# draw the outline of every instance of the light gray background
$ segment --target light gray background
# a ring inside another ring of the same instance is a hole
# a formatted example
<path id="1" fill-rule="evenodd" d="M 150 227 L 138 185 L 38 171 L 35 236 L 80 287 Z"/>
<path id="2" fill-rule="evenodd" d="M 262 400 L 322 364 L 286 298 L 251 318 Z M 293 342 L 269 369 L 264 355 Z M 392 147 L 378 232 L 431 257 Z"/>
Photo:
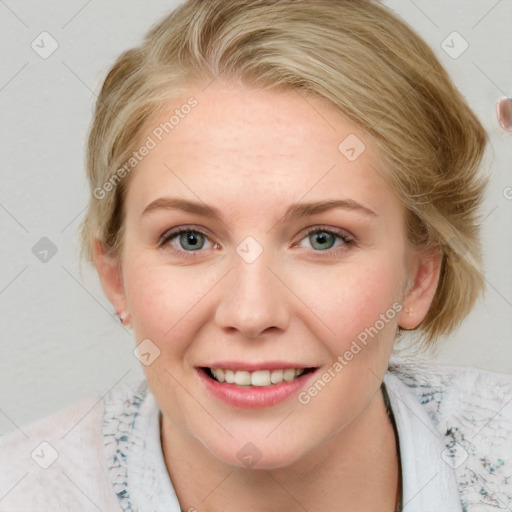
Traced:
<path id="1" fill-rule="evenodd" d="M 0 104 L 2 109 L 0 219 L 2 233 L 0 291 L 2 356 L 0 360 L 0 432 L 8 432 L 91 394 L 104 393 L 119 384 L 143 377 L 138 362 L 133 355 L 134 340 L 113 315 L 114 311 L 103 294 L 94 272 L 85 266 L 81 279 L 77 251 L 77 230 L 86 205 L 86 188 L 83 167 L 84 144 L 96 92 L 109 67 L 122 51 L 138 43 L 150 25 L 179 3 L 175 1 L 91 0 L 56 1 L 0 0 L 0 29 L 2 64 L 0 71 Z M 441 344 L 436 357 L 442 361 L 512 373 L 512 208 L 511 191 L 512 133 L 501 130 L 496 119 L 496 101 L 504 95 L 512 96 L 511 30 L 512 0 L 415 0 L 387 0 L 388 4 L 417 30 L 433 48 L 489 132 L 492 144 L 485 164 L 492 176 L 483 223 L 487 294 L 456 334 Z M 30 46 L 45 30 L 58 42 L 58 49 L 44 60 Z M 31 250 L 45 236 L 57 247 L 57 254 L 42 263 Z M 443 51 L 442 41 L 460 51 L 462 39 L 445 39 L 456 30 L 470 45 L 456 60 Z"/>

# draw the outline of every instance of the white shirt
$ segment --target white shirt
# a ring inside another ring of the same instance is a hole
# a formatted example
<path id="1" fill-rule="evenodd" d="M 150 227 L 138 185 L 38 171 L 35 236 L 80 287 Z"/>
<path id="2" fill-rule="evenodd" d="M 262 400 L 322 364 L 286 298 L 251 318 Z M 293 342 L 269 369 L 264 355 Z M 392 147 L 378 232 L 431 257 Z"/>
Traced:
<path id="1" fill-rule="evenodd" d="M 105 399 L 85 401 L 0 440 L 0 511 L 87 511 L 180 512 L 179 504 L 165 465 L 160 442 L 159 407 L 143 382 L 125 386 L 112 392 Z M 511 509 L 512 505 L 512 376 L 471 369 L 448 367 L 415 361 L 392 363 L 384 379 L 398 433 L 402 470 L 403 512 L 482 512 Z"/>

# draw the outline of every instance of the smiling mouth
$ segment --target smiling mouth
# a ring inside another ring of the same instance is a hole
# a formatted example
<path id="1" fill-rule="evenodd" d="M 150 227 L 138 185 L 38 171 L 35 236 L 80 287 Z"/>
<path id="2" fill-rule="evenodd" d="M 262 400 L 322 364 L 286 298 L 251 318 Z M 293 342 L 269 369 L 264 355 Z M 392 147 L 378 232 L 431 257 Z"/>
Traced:
<path id="1" fill-rule="evenodd" d="M 263 387 L 277 385 L 286 382 L 291 382 L 298 379 L 303 376 L 316 370 L 316 368 L 288 368 L 269 370 L 244 371 L 221 368 L 213 368 L 203 367 L 202 369 L 208 377 L 220 383 L 231 384 L 235 386 L 246 387 Z"/>

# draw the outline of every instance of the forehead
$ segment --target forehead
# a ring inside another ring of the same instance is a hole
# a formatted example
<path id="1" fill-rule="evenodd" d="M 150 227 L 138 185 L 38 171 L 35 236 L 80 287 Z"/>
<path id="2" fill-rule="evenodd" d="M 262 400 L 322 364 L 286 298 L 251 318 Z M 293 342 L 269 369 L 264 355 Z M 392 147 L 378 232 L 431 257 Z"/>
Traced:
<path id="1" fill-rule="evenodd" d="M 297 202 L 303 197 L 310 201 L 328 198 L 351 198 L 375 209 L 386 209 L 391 203 L 398 201 L 383 179 L 377 152 L 366 135 L 353 124 L 344 119 L 335 109 L 317 98 L 302 95 L 295 91 L 282 92 L 257 90 L 229 85 L 211 85 L 204 90 L 191 89 L 188 94 L 169 103 L 149 129 L 143 135 L 142 140 L 153 139 L 155 146 L 136 167 L 126 201 L 140 212 L 151 201 L 164 195 L 179 195 L 216 203 L 217 208 L 235 205 L 249 211 L 254 202 L 255 208 L 284 207 L 286 202 Z M 197 103 L 194 107 L 181 109 L 191 96 Z"/>

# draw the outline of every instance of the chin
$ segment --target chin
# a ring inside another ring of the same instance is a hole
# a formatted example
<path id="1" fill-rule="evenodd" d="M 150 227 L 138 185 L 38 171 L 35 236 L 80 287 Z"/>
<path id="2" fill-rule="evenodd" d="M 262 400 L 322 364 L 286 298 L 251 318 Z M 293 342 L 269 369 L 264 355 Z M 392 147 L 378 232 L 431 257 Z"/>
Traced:
<path id="1" fill-rule="evenodd" d="M 271 442 L 263 436 L 253 438 L 253 442 L 244 436 L 243 440 L 235 440 L 231 439 L 230 442 L 220 444 L 217 439 L 214 445 L 203 444 L 213 456 L 223 463 L 238 468 L 244 468 L 256 470 L 271 470 L 289 467 L 298 462 L 305 454 L 305 449 L 306 440 L 293 442 L 291 439 L 285 446 L 280 442 Z"/>

